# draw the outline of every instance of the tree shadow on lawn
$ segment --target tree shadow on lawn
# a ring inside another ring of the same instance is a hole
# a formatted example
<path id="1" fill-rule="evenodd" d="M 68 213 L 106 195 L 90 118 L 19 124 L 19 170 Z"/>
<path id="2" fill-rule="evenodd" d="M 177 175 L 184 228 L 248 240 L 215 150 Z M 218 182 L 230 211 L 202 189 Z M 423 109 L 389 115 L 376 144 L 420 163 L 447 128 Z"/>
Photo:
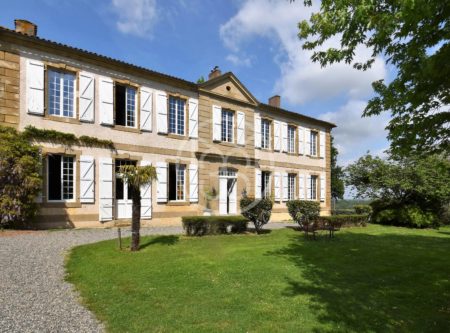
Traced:
<path id="1" fill-rule="evenodd" d="M 315 331 L 350 332 L 387 332 L 392 331 L 415 332 L 448 331 L 450 324 L 450 238 L 413 235 L 389 234 L 373 235 L 349 232 L 338 234 L 336 239 L 321 242 L 305 240 L 302 234 L 293 235 L 288 246 L 270 254 L 283 257 L 294 263 L 300 270 L 299 278 L 286 277 L 288 287 L 282 293 L 283 297 L 307 296 L 310 300 L 311 310 L 316 314 L 319 324 Z"/>
<path id="2" fill-rule="evenodd" d="M 179 236 L 175 235 L 160 235 L 162 236 L 158 236 L 150 238 L 147 242 L 143 242 L 140 246 L 140 249 L 143 249 L 149 246 L 157 244 L 166 245 L 175 245 L 179 240 Z"/>

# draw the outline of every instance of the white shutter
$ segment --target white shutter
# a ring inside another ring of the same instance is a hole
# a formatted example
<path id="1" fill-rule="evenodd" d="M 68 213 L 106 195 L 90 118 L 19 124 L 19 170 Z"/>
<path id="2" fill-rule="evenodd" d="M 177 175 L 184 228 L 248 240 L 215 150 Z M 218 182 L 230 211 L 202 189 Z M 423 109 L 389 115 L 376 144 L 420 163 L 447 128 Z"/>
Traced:
<path id="1" fill-rule="evenodd" d="M 301 154 L 305 154 L 304 133 L 304 128 L 299 126 L 298 129 L 298 153 Z"/>
<path id="2" fill-rule="evenodd" d="M 228 193 L 229 199 L 229 214 L 236 214 L 237 212 L 237 180 L 235 179 L 234 178 L 234 182 L 230 192 Z"/>
<path id="3" fill-rule="evenodd" d="M 305 178 L 303 174 L 300 174 L 299 177 L 299 199 L 301 200 L 305 200 Z"/>
<path id="4" fill-rule="evenodd" d="M 308 175 L 306 179 L 307 181 L 307 200 L 311 200 L 312 199 L 311 194 L 311 175 Z"/>
<path id="5" fill-rule="evenodd" d="M 260 116 L 255 114 L 254 122 L 255 130 L 254 129 L 255 135 L 255 147 L 257 148 L 261 148 L 261 140 L 262 142 L 261 134 L 261 118 Z"/>
<path id="6" fill-rule="evenodd" d="M 80 202 L 85 203 L 93 203 L 95 200 L 94 192 L 95 190 L 95 162 L 93 156 L 81 155 L 80 158 Z"/>
<path id="7" fill-rule="evenodd" d="M 189 198 L 190 202 L 198 202 L 198 165 L 196 164 L 190 164 L 189 167 L 189 185 L 190 193 Z"/>
<path id="8" fill-rule="evenodd" d="M 245 113 L 243 112 L 237 112 L 237 144 L 240 145 L 245 145 Z"/>
<path id="9" fill-rule="evenodd" d="M 281 123 L 281 131 L 283 139 L 282 144 L 282 150 L 285 152 L 287 152 L 287 124 L 285 123 Z"/>
<path id="10" fill-rule="evenodd" d="M 275 172 L 274 175 L 274 180 L 275 200 L 277 201 L 281 201 L 281 176 L 280 172 Z"/>
<path id="11" fill-rule="evenodd" d="M 167 176 L 168 170 L 168 166 L 166 162 L 159 162 L 158 161 L 156 170 L 157 172 L 157 202 L 167 202 L 167 183 L 168 181 Z"/>
<path id="12" fill-rule="evenodd" d="M 198 138 L 198 103 L 199 105 L 198 99 L 190 98 L 189 101 L 189 137 L 194 138 Z"/>
<path id="13" fill-rule="evenodd" d="M 261 199 L 262 197 L 262 174 L 260 169 L 255 169 L 255 198 L 257 199 Z"/>
<path id="14" fill-rule="evenodd" d="M 44 65 L 42 62 L 35 60 L 28 60 L 27 65 L 27 112 L 29 113 L 43 115 L 44 113 Z"/>
<path id="15" fill-rule="evenodd" d="M 168 116 L 167 107 L 168 109 L 167 100 L 167 96 L 166 92 L 162 91 L 157 91 L 156 94 L 156 103 L 157 123 L 157 127 L 158 133 L 162 133 L 167 134 L 168 130 L 168 123 L 167 125 L 168 120 Z"/>
<path id="16" fill-rule="evenodd" d="M 325 201 L 326 191 L 326 184 L 325 175 L 323 172 L 320 177 L 320 201 Z"/>
<path id="17" fill-rule="evenodd" d="M 212 109 L 213 117 L 213 121 L 212 132 L 213 130 L 212 136 L 214 141 L 221 141 L 221 137 L 222 123 L 221 124 L 222 111 L 221 107 L 213 104 Z"/>
<path id="18" fill-rule="evenodd" d="M 114 114 L 113 110 L 114 100 L 114 83 L 111 78 L 101 77 L 99 87 L 100 111 L 100 118 L 101 124 L 108 125 L 114 125 Z"/>
<path id="19" fill-rule="evenodd" d="M 326 138 L 325 133 L 326 132 L 320 131 L 320 135 L 319 139 L 320 143 L 320 156 L 321 158 L 325 158 L 325 142 Z"/>
<path id="20" fill-rule="evenodd" d="M 141 219 L 151 219 L 152 215 L 152 197 L 151 199 L 152 191 L 151 182 L 148 183 L 140 187 L 141 203 Z M 150 163 L 152 162 L 143 160 L 140 162 L 140 166 L 148 166 L 152 164 Z"/>
<path id="21" fill-rule="evenodd" d="M 223 215 L 227 214 L 227 190 L 228 192 L 227 183 L 228 179 L 226 178 L 219 178 L 219 215 Z"/>
<path id="22" fill-rule="evenodd" d="M 147 87 L 141 87 L 140 90 L 140 129 L 143 131 L 152 131 L 152 121 L 153 101 L 153 93 L 151 89 Z"/>
<path id="23" fill-rule="evenodd" d="M 283 197 L 283 201 L 287 201 L 288 199 L 288 174 L 285 172 L 283 172 L 282 175 L 282 180 L 283 194 L 282 192 Z"/>
<path id="24" fill-rule="evenodd" d="M 311 147 L 310 149 L 311 141 L 311 130 L 307 128 L 305 130 L 305 135 L 306 139 L 305 142 L 305 146 L 304 151 L 305 149 L 305 155 L 310 155 L 311 153 Z"/>
<path id="25" fill-rule="evenodd" d="M 113 164 L 112 158 L 100 158 L 99 163 L 100 161 L 99 176 L 100 181 L 99 194 L 99 215 L 100 221 L 107 221 L 113 219 Z"/>
<path id="26" fill-rule="evenodd" d="M 279 121 L 274 121 L 274 150 L 276 151 L 280 151 L 281 149 L 281 139 L 280 135 L 281 129 L 281 125 Z"/>
<path id="27" fill-rule="evenodd" d="M 90 122 L 94 122 L 95 100 L 95 82 L 94 75 L 90 73 L 84 72 L 79 72 L 79 117 L 80 121 Z"/>

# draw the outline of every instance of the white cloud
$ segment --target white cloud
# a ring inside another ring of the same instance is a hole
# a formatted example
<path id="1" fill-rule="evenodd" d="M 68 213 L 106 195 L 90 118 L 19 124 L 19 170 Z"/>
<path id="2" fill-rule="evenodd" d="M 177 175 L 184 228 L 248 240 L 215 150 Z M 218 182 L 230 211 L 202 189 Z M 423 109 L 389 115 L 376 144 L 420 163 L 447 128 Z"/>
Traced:
<path id="1" fill-rule="evenodd" d="M 240 57 L 235 54 L 229 54 L 226 58 L 226 60 L 233 64 L 235 66 L 250 67 L 252 63 L 251 64 L 251 59 L 248 57 Z"/>
<path id="2" fill-rule="evenodd" d="M 151 38 L 154 26 L 158 18 L 156 0 L 112 0 L 112 9 L 117 14 L 118 18 L 116 25 L 118 30 L 123 33 L 145 38 Z"/>
<path id="3" fill-rule="evenodd" d="M 359 71 L 346 64 L 334 64 L 325 68 L 321 68 L 320 64 L 311 62 L 312 51 L 301 50 L 301 43 L 297 36 L 298 30 L 298 22 L 309 18 L 312 12 L 317 10 L 317 6 L 308 8 L 303 6 L 302 1 L 291 3 L 286 1 L 258 0 L 247 0 L 242 5 L 237 14 L 220 27 L 220 34 L 224 43 L 238 58 L 243 44 L 254 37 L 262 37 L 270 39 L 278 44 L 279 50 L 275 60 L 280 67 L 281 75 L 275 86 L 275 93 L 281 93 L 289 102 L 300 104 L 319 98 L 323 100 L 338 96 L 343 93 L 352 98 L 360 98 L 371 93 L 371 83 L 386 76 L 384 63 L 381 58 L 377 59 L 372 68 L 366 72 Z M 370 50 L 361 47 L 356 51 L 355 60 L 362 61 L 370 56 Z M 338 46 L 339 41 L 337 37 L 327 42 L 323 47 Z"/>

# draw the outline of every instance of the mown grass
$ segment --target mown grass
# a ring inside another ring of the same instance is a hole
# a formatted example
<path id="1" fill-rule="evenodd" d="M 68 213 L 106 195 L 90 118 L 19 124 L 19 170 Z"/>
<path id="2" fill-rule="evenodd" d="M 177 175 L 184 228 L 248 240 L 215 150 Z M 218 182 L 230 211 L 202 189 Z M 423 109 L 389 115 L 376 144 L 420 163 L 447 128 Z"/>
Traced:
<path id="1" fill-rule="evenodd" d="M 446 332 L 450 326 L 450 227 L 439 230 L 418 230 L 370 225 L 366 228 L 353 228 L 340 231 L 334 239 L 320 238 L 316 241 L 305 240 L 300 232 L 290 229 L 273 231 L 263 235 L 212 236 L 200 238 L 189 238 L 182 236 L 156 236 L 143 238 L 141 252 L 133 253 L 118 250 L 114 240 L 74 248 L 67 262 L 67 279 L 74 284 L 81 293 L 84 303 L 104 322 L 109 332 L 432 332 Z"/>

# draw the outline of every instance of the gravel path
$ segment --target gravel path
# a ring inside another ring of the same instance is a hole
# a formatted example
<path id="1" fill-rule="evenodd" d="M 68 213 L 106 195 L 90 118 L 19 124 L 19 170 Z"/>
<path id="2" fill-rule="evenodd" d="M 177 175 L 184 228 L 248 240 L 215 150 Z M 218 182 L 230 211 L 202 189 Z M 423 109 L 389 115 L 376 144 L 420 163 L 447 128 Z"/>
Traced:
<path id="1" fill-rule="evenodd" d="M 90 332 L 104 332 L 103 326 L 88 310 L 81 306 L 78 300 L 78 295 L 74 290 L 72 285 L 64 281 L 64 258 L 67 251 L 73 246 L 100 241 L 117 237 L 117 231 L 113 229 L 88 229 L 84 230 L 40 231 L 24 233 L 0 235 L 0 332 Z M 141 229 L 141 235 L 158 234 L 178 234 L 182 232 L 182 227 L 150 227 Z M 274 229 L 284 227 L 282 223 L 268 224 L 267 228 Z M 129 237 L 129 230 L 122 234 Z"/>

